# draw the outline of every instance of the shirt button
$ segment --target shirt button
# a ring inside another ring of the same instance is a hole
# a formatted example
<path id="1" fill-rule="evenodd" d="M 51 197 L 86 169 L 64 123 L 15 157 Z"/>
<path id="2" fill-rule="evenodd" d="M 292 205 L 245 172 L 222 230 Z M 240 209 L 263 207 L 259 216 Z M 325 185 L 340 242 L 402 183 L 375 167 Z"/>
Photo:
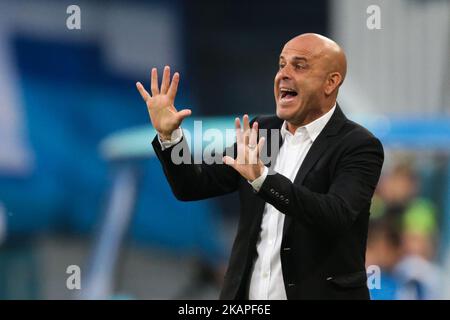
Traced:
<path id="1" fill-rule="evenodd" d="M 267 278 L 269 274 L 266 272 L 264 272 L 263 275 L 264 278 Z"/>
<path id="2" fill-rule="evenodd" d="M 272 239 L 271 241 L 270 239 L 268 242 L 269 245 L 272 245 L 273 243 Z"/>

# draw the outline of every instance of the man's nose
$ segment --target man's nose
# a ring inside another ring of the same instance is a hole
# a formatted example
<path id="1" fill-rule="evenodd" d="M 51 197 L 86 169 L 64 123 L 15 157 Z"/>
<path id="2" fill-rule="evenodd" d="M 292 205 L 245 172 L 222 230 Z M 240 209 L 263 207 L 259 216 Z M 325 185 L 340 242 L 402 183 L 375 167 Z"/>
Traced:
<path id="1" fill-rule="evenodd" d="M 291 71 L 290 71 L 288 66 L 285 67 L 279 70 L 279 76 L 281 80 L 291 79 Z"/>

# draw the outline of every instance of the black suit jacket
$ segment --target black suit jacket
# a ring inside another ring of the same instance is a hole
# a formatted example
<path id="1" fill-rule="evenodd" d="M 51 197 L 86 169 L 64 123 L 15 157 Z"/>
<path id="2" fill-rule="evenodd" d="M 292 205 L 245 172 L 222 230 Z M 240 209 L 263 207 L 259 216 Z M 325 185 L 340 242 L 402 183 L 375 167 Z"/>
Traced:
<path id="1" fill-rule="evenodd" d="M 371 199 L 379 178 L 384 158 L 383 148 L 379 140 L 363 127 L 347 119 L 338 105 L 331 118 L 309 150 L 293 182 L 281 174 L 270 172 L 257 194 L 250 184 L 233 169 L 225 164 L 186 164 L 174 165 L 170 156 L 172 147 L 163 151 L 156 137 L 152 143 L 166 176 L 177 199 L 184 201 L 198 200 L 238 191 L 240 196 L 240 215 L 238 228 L 220 297 L 222 299 L 245 299 L 251 270 L 256 256 L 256 245 L 259 235 L 264 207 L 267 202 L 286 215 L 284 225 L 280 255 L 285 288 L 288 299 L 370 299 L 366 283 L 365 254 Z M 283 121 L 275 116 L 262 116 L 257 118 L 260 129 L 280 129 Z M 270 147 L 271 142 L 268 134 L 266 146 Z"/>

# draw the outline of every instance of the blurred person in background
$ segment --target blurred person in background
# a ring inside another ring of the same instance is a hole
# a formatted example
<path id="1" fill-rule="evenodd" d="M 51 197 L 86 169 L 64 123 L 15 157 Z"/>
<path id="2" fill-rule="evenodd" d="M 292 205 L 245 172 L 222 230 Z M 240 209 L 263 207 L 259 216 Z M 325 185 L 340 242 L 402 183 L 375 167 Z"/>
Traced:
<path id="1" fill-rule="evenodd" d="M 383 177 L 380 182 L 377 194 L 382 204 L 376 211 L 376 215 L 382 214 L 394 224 L 396 224 L 402 229 L 402 244 L 405 254 L 416 255 L 420 256 L 427 260 L 432 260 L 435 253 L 435 245 L 438 234 L 437 225 L 436 209 L 431 201 L 419 195 L 420 185 L 419 177 L 409 164 L 401 163 L 393 167 L 390 173 Z"/>
<path id="2" fill-rule="evenodd" d="M 441 293 L 440 282 L 442 275 L 438 267 L 433 261 L 436 249 L 436 240 L 438 235 L 436 213 L 434 206 L 430 200 L 424 198 L 419 195 L 419 177 L 409 164 L 399 163 L 388 174 L 382 177 L 372 207 L 374 215 L 370 222 L 367 258 L 368 265 L 374 264 L 380 266 L 382 273 L 382 286 L 381 290 L 372 289 L 371 294 L 374 299 L 432 299 L 439 298 Z"/>
<path id="3" fill-rule="evenodd" d="M 381 217 L 380 218 L 372 219 L 370 223 L 368 237 L 366 256 L 366 266 L 379 266 L 381 273 L 380 284 L 380 288 L 370 288 L 371 299 L 376 300 L 395 300 L 399 284 L 394 272 L 395 268 L 400 260 L 402 255 L 400 229 L 388 219 Z"/>

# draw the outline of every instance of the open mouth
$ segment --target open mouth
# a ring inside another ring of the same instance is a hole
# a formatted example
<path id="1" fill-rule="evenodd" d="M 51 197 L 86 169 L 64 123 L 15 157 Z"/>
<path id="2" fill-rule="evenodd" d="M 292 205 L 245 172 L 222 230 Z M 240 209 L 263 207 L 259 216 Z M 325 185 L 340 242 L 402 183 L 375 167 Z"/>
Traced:
<path id="1" fill-rule="evenodd" d="M 298 95 L 297 91 L 293 90 L 295 89 L 287 88 L 281 88 L 280 91 L 280 98 L 283 100 L 288 100 L 292 99 L 296 96 Z"/>

